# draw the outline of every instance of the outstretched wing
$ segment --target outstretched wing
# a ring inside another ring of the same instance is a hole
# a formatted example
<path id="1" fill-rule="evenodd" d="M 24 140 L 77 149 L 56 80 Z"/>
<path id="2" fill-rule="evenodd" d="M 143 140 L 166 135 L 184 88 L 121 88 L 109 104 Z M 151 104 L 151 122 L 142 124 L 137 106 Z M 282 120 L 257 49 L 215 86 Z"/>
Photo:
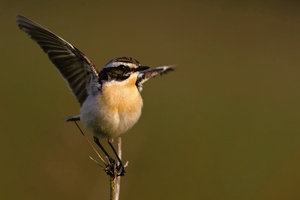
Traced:
<path id="1" fill-rule="evenodd" d="M 98 73 L 93 64 L 86 56 L 75 47 L 66 41 L 62 38 L 55 34 L 38 24 L 22 16 L 17 16 L 17 23 L 19 28 L 23 31 L 27 33 L 33 40 L 39 44 L 39 45 L 48 56 L 49 58 L 56 67 L 67 82 L 73 93 L 76 97 L 81 106 L 88 95 L 87 88 L 91 81 L 98 77 Z"/>
<path id="2" fill-rule="evenodd" d="M 141 92 L 143 88 L 142 89 L 143 83 L 144 83 L 149 80 L 149 79 L 158 75 L 161 75 L 166 74 L 171 71 L 174 71 L 175 66 L 173 65 L 169 66 L 163 66 L 157 67 L 153 69 L 147 71 L 141 72 L 139 74 L 136 83 L 136 85 L 139 91 Z"/>

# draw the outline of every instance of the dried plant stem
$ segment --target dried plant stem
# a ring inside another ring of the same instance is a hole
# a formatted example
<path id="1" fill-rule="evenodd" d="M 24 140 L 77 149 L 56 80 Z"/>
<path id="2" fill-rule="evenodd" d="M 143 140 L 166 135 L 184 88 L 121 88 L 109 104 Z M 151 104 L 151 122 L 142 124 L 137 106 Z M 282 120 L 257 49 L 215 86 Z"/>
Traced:
<path id="1" fill-rule="evenodd" d="M 120 171 L 117 169 L 120 164 L 119 161 L 112 166 L 112 165 L 106 163 L 105 161 L 97 151 L 94 147 L 90 141 L 85 135 L 79 126 L 76 121 L 74 121 L 77 127 L 88 143 L 93 150 L 100 159 L 102 163 L 100 163 L 90 156 L 91 161 L 92 160 L 102 168 L 110 177 L 110 200 L 119 200 L 120 192 L 120 182 L 121 180 Z M 117 152 L 120 159 L 122 159 L 122 141 L 120 137 L 118 139 L 118 148 Z M 127 161 L 124 166 L 125 168 L 128 164 L 128 163 Z"/>
<path id="2" fill-rule="evenodd" d="M 118 176 L 118 173 L 112 173 L 114 174 L 110 175 L 110 200 L 119 200 L 120 190 L 120 186 L 121 176 Z M 122 159 L 122 142 L 120 136 L 118 139 L 118 154 L 120 159 Z"/>
<path id="3" fill-rule="evenodd" d="M 101 160 L 104 165 L 105 163 L 105 161 L 104 160 L 95 148 L 90 141 L 86 136 L 83 131 L 82 131 L 80 127 L 76 121 L 74 121 L 74 122 L 76 126 L 79 130 L 80 132 L 88 143 L 93 150 L 100 159 Z M 105 167 L 96 161 L 91 157 L 90 158 L 103 168 L 105 168 Z"/>

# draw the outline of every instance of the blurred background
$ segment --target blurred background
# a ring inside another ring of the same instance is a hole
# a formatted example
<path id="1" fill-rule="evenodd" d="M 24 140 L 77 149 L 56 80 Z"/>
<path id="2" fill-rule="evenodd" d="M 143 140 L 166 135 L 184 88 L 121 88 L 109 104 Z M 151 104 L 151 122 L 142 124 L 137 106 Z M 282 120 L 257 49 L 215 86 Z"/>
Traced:
<path id="1" fill-rule="evenodd" d="M 65 1 L 52 0 L 46 1 L 31 0 L 23 1 L 1 0 L 0 7 L 1 14 L 0 49 L 2 61 L 0 72 L 1 79 L 0 114 L 0 199 L 86 199 L 93 200 L 109 198 L 109 179 L 101 169 L 90 160 L 89 156 L 97 158 L 73 123 L 65 123 L 65 118 L 79 113 L 79 106 L 58 72 L 39 47 L 17 28 L 14 16 L 21 14 L 41 24 L 67 40 L 87 55 L 99 69 L 113 58 L 121 56 L 132 56 L 143 64 L 154 67 L 162 65 L 178 64 L 177 72 L 148 81 L 143 90 L 144 105 L 143 114 L 138 124 L 123 137 L 123 160 L 128 160 L 127 174 L 122 178 L 121 200 L 140 199 L 149 200 L 156 199 L 255 200 L 300 199 L 300 59 L 300 5 L 298 1 L 211 1 L 205 0 L 145 1 L 85 1 L 81 0 Z"/>

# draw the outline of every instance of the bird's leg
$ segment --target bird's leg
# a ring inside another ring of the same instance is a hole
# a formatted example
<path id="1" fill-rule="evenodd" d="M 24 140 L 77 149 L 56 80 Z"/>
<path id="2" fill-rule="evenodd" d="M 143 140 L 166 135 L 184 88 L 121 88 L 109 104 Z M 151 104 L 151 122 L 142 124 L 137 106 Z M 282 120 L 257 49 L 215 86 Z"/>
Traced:
<path id="1" fill-rule="evenodd" d="M 118 160 L 119 164 L 118 166 L 117 164 L 118 176 L 124 176 L 126 172 L 125 169 L 124 165 L 123 164 L 121 159 L 120 158 L 113 145 L 112 144 L 112 140 L 111 142 L 108 138 L 108 143 L 112 149 Z"/>
<path id="2" fill-rule="evenodd" d="M 114 173 L 114 169 L 115 161 L 113 158 L 111 158 L 107 152 L 101 144 L 99 140 L 95 135 L 94 137 L 94 141 L 100 148 L 108 159 L 109 161 L 109 167 L 112 169 L 110 170 L 113 174 Z"/>

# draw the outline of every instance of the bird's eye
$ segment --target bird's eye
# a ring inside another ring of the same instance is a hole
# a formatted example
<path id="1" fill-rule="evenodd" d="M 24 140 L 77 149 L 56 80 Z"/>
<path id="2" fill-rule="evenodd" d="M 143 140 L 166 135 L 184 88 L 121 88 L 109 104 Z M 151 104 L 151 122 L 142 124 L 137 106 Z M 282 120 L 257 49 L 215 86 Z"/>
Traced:
<path id="1" fill-rule="evenodd" d="M 119 69 L 124 70 L 126 67 L 123 65 L 121 65 L 120 64 Z"/>

